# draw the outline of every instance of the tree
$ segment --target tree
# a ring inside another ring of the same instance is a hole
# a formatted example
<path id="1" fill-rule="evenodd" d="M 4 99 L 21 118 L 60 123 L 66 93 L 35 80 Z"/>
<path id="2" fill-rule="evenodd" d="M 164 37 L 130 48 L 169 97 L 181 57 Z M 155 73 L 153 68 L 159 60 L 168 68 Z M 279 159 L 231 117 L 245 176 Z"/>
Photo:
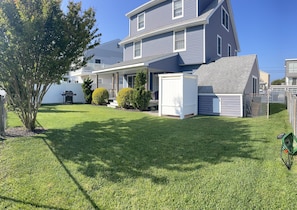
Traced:
<path id="1" fill-rule="evenodd" d="M 132 103 L 133 107 L 142 111 L 147 109 L 151 98 L 151 92 L 145 90 L 146 79 L 146 75 L 145 73 L 141 71 L 136 74 L 134 89 L 132 99 Z"/>
<path id="2" fill-rule="evenodd" d="M 92 86 L 93 80 L 92 80 L 89 78 L 85 79 L 84 80 L 84 81 L 82 85 L 82 88 L 84 93 L 84 97 L 86 101 L 87 104 L 91 104 L 92 100 L 92 95 L 93 91 L 92 90 Z"/>
<path id="3" fill-rule="evenodd" d="M 98 29 L 94 27 L 95 23 L 95 12 L 91 9 L 82 12 L 80 3 L 69 2 L 67 14 L 61 10 L 61 0 L 0 0 L 0 85 L 7 93 L 9 105 L 18 115 L 25 127 L 29 130 L 33 131 L 36 126 L 36 117 L 43 98 L 51 84 L 59 82 L 68 71 L 78 69 L 85 65 L 87 60 L 91 58 L 84 55 L 85 51 L 94 47 L 99 44 L 99 36 Z"/>
<path id="4" fill-rule="evenodd" d="M 271 82 L 272 85 L 280 85 L 285 84 L 285 78 L 281 78 L 283 79 L 278 79 Z"/>

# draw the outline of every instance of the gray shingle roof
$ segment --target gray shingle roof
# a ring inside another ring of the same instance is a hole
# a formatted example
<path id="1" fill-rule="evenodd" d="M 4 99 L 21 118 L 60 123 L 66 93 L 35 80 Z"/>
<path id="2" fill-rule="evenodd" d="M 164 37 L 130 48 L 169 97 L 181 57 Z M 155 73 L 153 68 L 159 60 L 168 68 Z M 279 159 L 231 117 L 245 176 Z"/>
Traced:
<path id="1" fill-rule="evenodd" d="M 173 57 L 178 55 L 178 53 L 170 53 L 168 54 L 157 55 L 134 59 L 130 60 L 111 65 L 101 70 L 95 71 L 92 72 L 94 73 L 107 72 L 116 71 L 120 71 L 118 70 L 133 68 L 133 66 L 137 65 L 137 67 L 141 66 L 145 67 L 154 62 L 159 61 L 166 58 Z"/>
<path id="2" fill-rule="evenodd" d="M 194 73 L 194 74 L 198 75 L 198 89 L 199 93 L 205 93 L 228 94 L 243 94 L 247 83 L 252 71 L 253 67 L 257 61 L 257 55 L 249 55 L 245 56 L 224 57 L 219 59 L 214 62 L 208 64 L 204 64 L 199 67 Z"/>

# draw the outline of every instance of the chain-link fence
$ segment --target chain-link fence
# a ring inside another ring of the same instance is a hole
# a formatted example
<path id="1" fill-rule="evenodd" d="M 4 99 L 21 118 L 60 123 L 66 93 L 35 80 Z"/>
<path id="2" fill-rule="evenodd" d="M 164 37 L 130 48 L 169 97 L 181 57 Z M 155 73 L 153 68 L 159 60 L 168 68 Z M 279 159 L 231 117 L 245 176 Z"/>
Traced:
<path id="1" fill-rule="evenodd" d="M 245 95 L 246 113 L 247 117 L 252 117 L 265 116 L 269 117 L 269 104 L 271 103 L 275 103 L 286 104 L 286 91 L 267 91 L 267 92 L 259 94 L 249 94 Z"/>
<path id="2" fill-rule="evenodd" d="M 0 136 L 5 136 L 6 120 L 6 115 L 5 104 L 5 100 L 4 96 L 1 96 L 0 94 Z"/>
<path id="3" fill-rule="evenodd" d="M 292 126 L 293 130 L 293 131 L 296 135 L 297 125 L 297 99 L 296 94 L 293 94 L 289 92 L 287 92 L 287 108 L 289 115 L 289 120 Z"/>

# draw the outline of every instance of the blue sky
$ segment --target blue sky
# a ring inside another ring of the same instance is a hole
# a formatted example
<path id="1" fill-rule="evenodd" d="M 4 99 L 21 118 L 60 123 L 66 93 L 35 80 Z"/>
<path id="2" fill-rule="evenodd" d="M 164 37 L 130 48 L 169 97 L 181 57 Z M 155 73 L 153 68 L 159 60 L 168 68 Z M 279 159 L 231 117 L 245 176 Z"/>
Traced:
<path id="1" fill-rule="evenodd" d="M 271 81 L 284 77 L 285 68 L 284 67 L 285 59 L 292 58 L 297 58 L 297 14 L 296 10 L 297 6 L 297 0 L 291 0 L 284 1 L 276 0 L 231 0 L 237 32 L 241 51 L 238 55 L 257 54 L 259 63 L 259 68 L 271 75 Z M 124 14 L 143 4 L 150 0 L 82 0 L 82 4 L 85 9 L 91 7 L 95 9 L 97 22 L 97 26 L 102 34 L 101 43 L 107 42 L 114 39 L 124 39 L 128 34 L 128 20 Z M 65 7 L 69 0 L 63 0 L 62 6 Z"/>

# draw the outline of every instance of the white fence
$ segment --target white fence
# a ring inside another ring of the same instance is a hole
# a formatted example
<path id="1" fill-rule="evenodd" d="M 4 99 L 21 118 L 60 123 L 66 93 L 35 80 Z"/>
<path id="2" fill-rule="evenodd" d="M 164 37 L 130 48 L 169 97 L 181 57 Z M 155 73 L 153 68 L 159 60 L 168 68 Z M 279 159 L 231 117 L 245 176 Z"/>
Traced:
<path id="1" fill-rule="evenodd" d="M 77 83 L 63 83 L 59 84 L 53 84 L 45 95 L 42 101 L 42 104 L 61 104 L 65 102 L 65 98 L 62 94 L 66 92 L 64 91 L 72 91 L 74 95 L 73 98 L 73 103 L 85 103 L 84 95 L 81 84 Z"/>

